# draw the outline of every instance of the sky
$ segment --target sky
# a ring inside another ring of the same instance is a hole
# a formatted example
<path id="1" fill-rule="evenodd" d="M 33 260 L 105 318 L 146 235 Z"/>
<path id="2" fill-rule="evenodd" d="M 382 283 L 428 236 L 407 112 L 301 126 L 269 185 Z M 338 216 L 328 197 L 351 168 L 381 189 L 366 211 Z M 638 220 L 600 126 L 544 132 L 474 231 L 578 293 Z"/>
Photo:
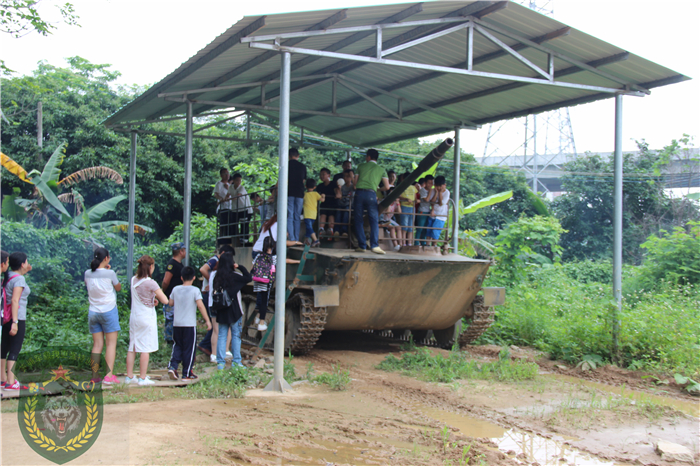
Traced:
<path id="1" fill-rule="evenodd" d="M 94 63 L 108 63 L 121 73 L 120 84 L 150 85 L 159 81 L 244 16 L 324 9 L 331 3 L 327 0 L 245 2 L 238 0 L 72 0 L 81 27 L 58 24 L 54 33 L 46 38 L 32 33 L 16 40 L 0 33 L 0 55 L 18 75 L 31 74 L 41 59 L 55 66 L 66 66 L 65 58 L 78 55 Z M 696 32 L 700 19 L 700 0 L 669 0 L 665 2 L 641 0 L 553 0 L 547 5 L 554 10 L 552 18 L 695 79 L 652 90 L 652 94 L 643 98 L 627 96 L 623 98 L 623 151 L 636 149 L 635 140 L 645 139 L 652 148 L 661 148 L 686 133 L 694 137 L 696 144 L 700 143 L 700 43 Z M 577 152 L 611 152 L 614 147 L 614 100 L 608 100 L 570 108 L 570 118 Z M 462 130 L 462 150 L 480 156 L 484 153 L 488 126 L 475 131 Z M 334 0 L 333 8 L 409 2 L 405 0 Z M 40 11 L 48 18 L 55 18 L 55 0 L 43 0 Z M 503 129 L 507 142 L 495 140 L 505 153 L 515 137 Z M 522 124 L 509 124 L 511 131 L 522 131 Z"/>

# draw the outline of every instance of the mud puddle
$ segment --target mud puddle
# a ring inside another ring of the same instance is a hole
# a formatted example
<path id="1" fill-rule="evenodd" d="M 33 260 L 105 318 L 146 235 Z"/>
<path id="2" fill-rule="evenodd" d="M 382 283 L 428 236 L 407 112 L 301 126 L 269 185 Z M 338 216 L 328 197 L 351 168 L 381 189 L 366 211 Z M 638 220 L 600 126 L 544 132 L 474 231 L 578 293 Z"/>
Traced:
<path id="1" fill-rule="evenodd" d="M 411 402 L 410 408 L 449 426 L 457 429 L 465 436 L 477 438 L 488 438 L 500 451 L 517 460 L 529 463 L 536 462 L 543 466 L 569 464 L 580 466 L 623 466 L 628 464 L 599 459 L 589 454 L 578 450 L 570 446 L 569 442 L 577 439 L 558 436 L 547 438 L 516 429 L 506 429 L 494 423 L 466 415 L 448 412 L 437 408 L 429 407 L 417 402 Z"/>

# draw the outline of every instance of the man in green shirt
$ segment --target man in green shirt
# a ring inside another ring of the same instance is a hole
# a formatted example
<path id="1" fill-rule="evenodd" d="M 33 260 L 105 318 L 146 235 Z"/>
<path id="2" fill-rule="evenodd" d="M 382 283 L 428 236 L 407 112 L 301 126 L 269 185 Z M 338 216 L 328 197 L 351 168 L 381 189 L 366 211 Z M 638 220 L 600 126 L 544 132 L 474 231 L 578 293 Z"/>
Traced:
<path id="1" fill-rule="evenodd" d="M 370 241 L 371 251 L 378 254 L 386 254 L 378 245 L 378 204 L 376 191 L 378 186 L 382 185 L 379 191 L 389 191 L 389 185 L 388 176 L 386 170 L 377 164 L 378 156 L 378 151 L 374 149 L 369 149 L 366 154 L 366 162 L 361 164 L 357 168 L 355 177 L 354 218 L 355 230 L 359 246 L 356 251 L 365 252 L 367 246 L 363 219 L 364 211 L 367 210 L 370 227 Z"/>

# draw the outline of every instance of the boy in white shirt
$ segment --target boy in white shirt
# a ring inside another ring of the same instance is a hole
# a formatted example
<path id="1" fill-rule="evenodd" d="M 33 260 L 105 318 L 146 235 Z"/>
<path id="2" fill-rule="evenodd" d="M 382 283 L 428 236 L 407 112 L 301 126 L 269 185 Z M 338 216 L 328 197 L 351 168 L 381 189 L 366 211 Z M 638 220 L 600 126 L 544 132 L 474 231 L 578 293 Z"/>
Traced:
<path id="1" fill-rule="evenodd" d="M 432 239 L 431 243 L 436 244 L 442 232 L 442 229 L 447 219 L 448 205 L 450 194 L 446 187 L 445 176 L 437 176 L 434 181 L 435 188 L 434 193 L 430 200 L 432 205 L 431 216 L 428 221 L 427 225 L 428 229 L 426 235 L 426 239 Z"/>
<path id="2" fill-rule="evenodd" d="M 192 286 L 195 278 L 195 270 L 191 267 L 187 266 L 182 269 L 181 276 L 184 284 L 174 287 L 169 298 L 169 305 L 174 306 L 173 337 L 174 342 L 168 372 L 170 380 L 178 380 L 177 370 L 181 362 L 183 366 L 182 381 L 188 381 L 198 378 L 192 371 L 195 353 L 196 341 L 196 311 L 199 310 L 207 325 L 207 330 L 213 328 L 202 300 L 200 288 Z"/>

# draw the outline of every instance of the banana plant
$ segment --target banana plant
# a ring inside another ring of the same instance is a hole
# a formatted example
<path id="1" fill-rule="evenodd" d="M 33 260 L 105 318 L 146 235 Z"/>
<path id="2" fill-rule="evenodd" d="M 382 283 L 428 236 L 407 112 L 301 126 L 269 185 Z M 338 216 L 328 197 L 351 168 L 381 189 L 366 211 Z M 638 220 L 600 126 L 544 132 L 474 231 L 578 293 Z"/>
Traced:
<path id="1" fill-rule="evenodd" d="M 2 207 L 3 216 L 14 219 L 20 217 L 15 209 L 11 209 L 9 203 L 22 207 L 36 226 L 68 226 L 71 230 L 110 229 L 114 231 L 124 231 L 128 223 L 120 221 L 99 222 L 102 217 L 115 209 L 118 203 L 127 198 L 123 195 L 118 195 L 86 209 L 83 198 L 73 186 L 81 181 L 96 179 L 108 179 L 118 184 L 123 184 L 123 179 L 118 172 L 108 167 L 98 166 L 81 169 L 60 180 L 61 166 L 65 157 L 65 143 L 61 143 L 53 153 L 44 167 L 43 171 L 33 170 L 29 172 L 3 153 L 1 159 L 2 166 L 20 179 L 34 186 L 33 199 L 19 199 L 16 194 L 7 198 Z M 141 234 L 152 231 L 148 227 L 137 225 L 135 231 Z M 63 202 L 75 204 L 74 215 L 69 214 Z M 59 195 L 55 193 L 65 187 L 71 187 L 71 192 Z"/>

